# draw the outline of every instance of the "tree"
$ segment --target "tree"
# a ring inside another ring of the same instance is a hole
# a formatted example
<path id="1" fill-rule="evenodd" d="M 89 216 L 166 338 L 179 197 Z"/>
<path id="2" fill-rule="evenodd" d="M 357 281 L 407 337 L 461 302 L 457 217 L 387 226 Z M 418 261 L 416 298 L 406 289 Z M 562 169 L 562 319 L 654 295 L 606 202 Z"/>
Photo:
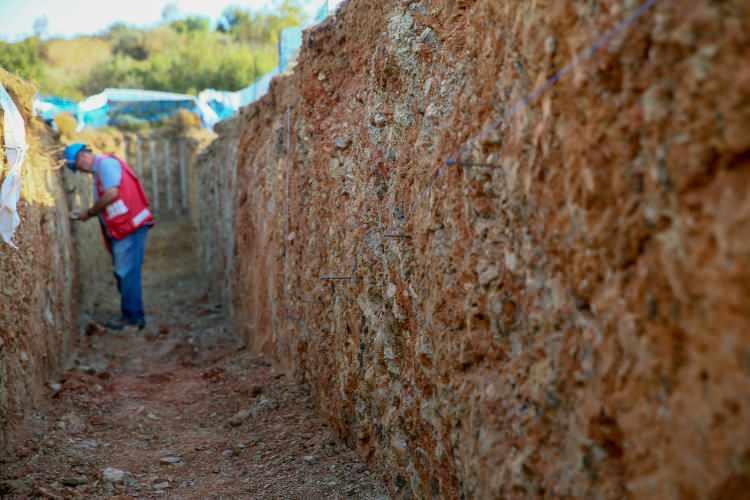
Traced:
<path id="1" fill-rule="evenodd" d="M 223 12 L 219 22 L 218 30 L 222 32 L 228 33 L 234 30 L 239 25 L 250 22 L 250 16 L 249 12 L 239 7 L 234 6 L 226 8 Z"/>
<path id="2" fill-rule="evenodd" d="M 126 56 L 138 61 L 146 60 L 149 56 L 149 52 L 146 46 L 144 34 L 141 30 L 134 29 L 122 24 L 111 26 L 109 33 L 109 37 L 112 44 L 112 50 L 113 54 Z"/>
<path id="3" fill-rule="evenodd" d="M 161 14 L 163 22 L 169 23 L 173 22 L 179 19 L 180 15 L 179 7 L 176 2 L 171 2 L 164 7 Z"/>
<path id="4" fill-rule="evenodd" d="M 237 41 L 251 44 L 276 43 L 278 39 L 278 33 L 285 28 L 298 26 L 304 23 L 306 17 L 304 10 L 296 0 L 282 0 L 271 7 L 255 12 L 238 7 L 230 7 L 225 9 L 219 22 L 219 31 L 232 34 Z"/>
<path id="5" fill-rule="evenodd" d="M 12 43 L 0 42 L 0 67 L 25 79 L 34 81 L 38 83 L 43 78 L 44 68 L 40 53 L 40 48 L 39 39 L 35 37 L 30 37 L 20 42 Z"/>
<path id="6" fill-rule="evenodd" d="M 210 22 L 208 18 L 196 16 L 190 16 L 190 17 L 172 22 L 170 25 L 176 32 L 181 34 L 186 33 L 204 33 L 209 31 L 210 27 Z"/>
<path id="7" fill-rule="evenodd" d="M 36 37 L 41 39 L 45 37 L 48 32 L 49 22 L 47 16 L 43 16 L 35 19 L 33 23 L 33 31 Z"/>

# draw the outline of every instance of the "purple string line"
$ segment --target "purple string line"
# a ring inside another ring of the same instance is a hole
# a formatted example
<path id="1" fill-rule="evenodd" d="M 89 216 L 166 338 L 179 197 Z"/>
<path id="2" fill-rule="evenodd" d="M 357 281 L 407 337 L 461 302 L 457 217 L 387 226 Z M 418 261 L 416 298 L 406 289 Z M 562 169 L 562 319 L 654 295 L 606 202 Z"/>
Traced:
<path id="1" fill-rule="evenodd" d="M 589 48 L 576 55 L 573 60 L 547 80 L 531 93 L 517 100 L 511 108 L 500 118 L 492 122 L 477 134 L 466 141 L 457 154 L 451 157 L 446 161 L 446 165 L 451 166 L 461 163 L 460 156 L 467 144 L 486 134 L 490 130 L 494 129 L 507 122 L 520 111 L 529 107 L 554 86 L 564 77 L 571 72 L 578 66 L 590 60 L 616 37 L 621 34 L 656 5 L 660 0 L 647 0 L 634 12 L 595 40 Z"/>

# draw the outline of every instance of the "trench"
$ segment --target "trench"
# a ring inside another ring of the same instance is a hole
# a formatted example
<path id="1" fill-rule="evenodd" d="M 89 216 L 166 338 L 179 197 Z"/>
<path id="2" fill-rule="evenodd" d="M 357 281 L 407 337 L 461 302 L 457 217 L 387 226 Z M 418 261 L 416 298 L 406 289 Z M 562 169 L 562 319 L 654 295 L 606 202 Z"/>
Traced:
<path id="1" fill-rule="evenodd" d="M 119 298 L 104 249 L 91 227 L 74 228 L 75 245 L 88 262 L 79 262 L 85 281 L 79 284 L 80 331 L 64 371 L 50 378 L 45 385 L 46 401 L 37 405 L 11 438 L 12 444 L 0 454 L 0 498 L 352 498 L 375 499 L 389 498 L 383 482 L 354 452 L 347 447 L 316 412 L 309 387 L 274 367 L 268 360 L 247 351 L 244 340 L 235 334 L 227 315 L 227 305 L 210 296 L 197 247 L 187 197 L 169 191 L 168 177 L 175 175 L 174 186 L 181 186 L 178 163 L 150 163 L 146 160 L 133 160 L 156 213 L 157 225 L 150 230 L 143 272 L 143 285 L 148 324 L 144 330 L 108 331 L 100 325 L 119 314 Z M 90 204 L 88 183 L 74 193 L 73 203 Z"/>
<path id="2" fill-rule="evenodd" d="M 48 497 L 144 496 L 270 498 L 441 498 L 452 499 L 603 498 L 735 500 L 750 492 L 750 231 L 750 134 L 749 16 L 747 2 L 698 0 L 689 10 L 675 0 L 548 2 L 349 0 L 336 15 L 307 32 L 295 69 L 272 80 L 268 94 L 216 128 L 216 137 L 189 150 L 186 212 L 180 200 L 159 188 L 160 224 L 153 232 L 146 262 L 150 325 L 144 334 L 109 334 L 95 325 L 115 311 L 109 265 L 92 227 L 66 227 L 66 211 L 30 189 L 17 253 L 0 253 L 0 269 L 16 279 L 3 282 L 0 325 L 0 446 L 11 438 L 19 444 L 2 462 L 3 490 Z M 175 159 L 180 146 L 134 142 L 122 152 L 144 163 L 143 178 L 163 183 L 167 172 L 149 170 L 151 153 Z M 50 182 L 57 200 L 85 195 L 87 187 Z M 50 244 L 73 235 L 78 251 Z M 62 375 L 55 369 L 70 357 L 73 364 Z M 77 293 L 67 300 L 63 288 L 77 284 Z M 80 309 L 81 328 L 71 320 Z"/>

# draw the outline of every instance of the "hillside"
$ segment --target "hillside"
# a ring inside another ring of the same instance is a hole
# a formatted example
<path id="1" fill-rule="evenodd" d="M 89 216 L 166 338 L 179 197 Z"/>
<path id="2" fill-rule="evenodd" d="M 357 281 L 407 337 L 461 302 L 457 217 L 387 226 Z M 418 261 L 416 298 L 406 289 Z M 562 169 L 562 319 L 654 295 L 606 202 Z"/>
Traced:
<path id="1" fill-rule="evenodd" d="M 152 28 L 139 28 L 117 23 L 101 34 L 65 39 L 42 40 L 34 36 L 15 43 L 0 42 L 0 67 L 35 84 L 41 94 L 56 96 L 71 100 L 79 100 L 108 88 L 133 88 L 195 94 L 206 88 L 233 91 L 245 87 L 277 65 L 278 32 L 284 28 L 301 24 L 304 20 L 304 12 L 294 0 L 285 0 L 276 10 L 252 12 L 238 8 L 228 9 L 216 23 L 204 17 L 190 17 L 162 23 Z"/>

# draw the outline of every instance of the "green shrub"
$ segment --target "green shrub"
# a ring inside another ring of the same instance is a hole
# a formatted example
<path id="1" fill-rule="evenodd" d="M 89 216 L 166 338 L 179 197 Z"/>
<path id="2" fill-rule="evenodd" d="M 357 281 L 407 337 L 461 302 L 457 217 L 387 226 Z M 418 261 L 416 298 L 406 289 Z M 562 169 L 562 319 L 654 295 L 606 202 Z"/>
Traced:
<path id="1" fill-rule="evenodd" d="M 149 121 L 127 114 L 119 114 L 110 123 L 112 126 L 125 131 L 136 132 L 140 132 L 145 131 L 151 128 L 151 125 Z"/>
<path id="2" fill-rule="evenodd" d="M 34 37 L 30 37 L 20 42 L 14 43 L 0 42 L 0 67 L 11 73 L 15 74 L 21 78 L 39 83 L 42 77 L 44 69 L 41 54 L 41 48 L 39 39 Z"/>

